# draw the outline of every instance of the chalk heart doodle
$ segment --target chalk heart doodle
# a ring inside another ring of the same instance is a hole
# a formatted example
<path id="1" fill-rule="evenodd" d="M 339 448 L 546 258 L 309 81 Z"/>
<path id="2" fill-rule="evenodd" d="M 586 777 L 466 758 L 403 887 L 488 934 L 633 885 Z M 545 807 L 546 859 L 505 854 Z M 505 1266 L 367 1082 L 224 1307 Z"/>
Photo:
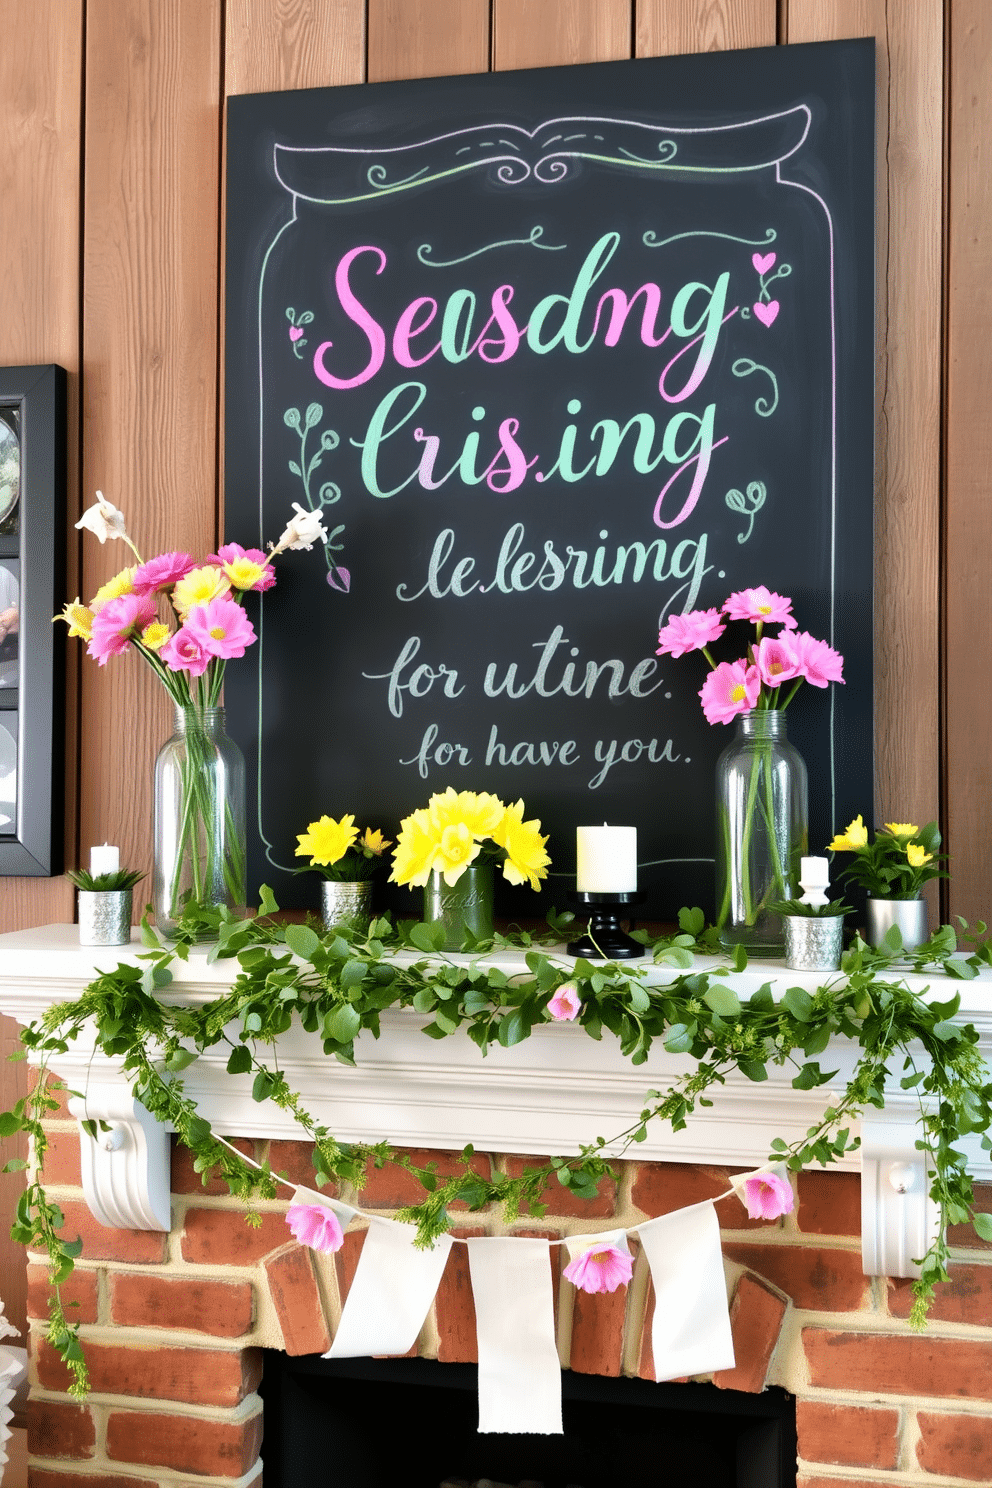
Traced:
<path id="1" fill-rule="evenodd" d="M 303 335 L 303 328 L 299 326 L 291 326 L 289 329 L 289 336 L 291 341 L 294 342 L 298 341 Z"/>
<path id="2" fill-rule="evenodd" d="M 754 314 L 766 327 L 770 327 L 778 316 L 780 306 L 778 300 L 773 300 L 766 304 L 757 301 L 753 306 Z"/>
<path id="3" fill-rule="evenodd" d="M 764 255 L 755 252 L 752 256 L 752 264 L 758 274 L 762 275 L 766 273 L 774 266 L 777 256 L 775 252 L 770 252 Z"/>

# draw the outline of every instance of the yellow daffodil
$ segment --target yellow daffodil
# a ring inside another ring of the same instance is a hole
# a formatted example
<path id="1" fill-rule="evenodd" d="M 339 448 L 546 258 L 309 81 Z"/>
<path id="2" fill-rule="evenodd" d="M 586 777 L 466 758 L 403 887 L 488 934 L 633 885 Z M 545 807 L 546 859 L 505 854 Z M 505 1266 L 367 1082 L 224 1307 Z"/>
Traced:
<path id="1" fill-rule="evenodd" d="M 145 628 L 140 637 L 141 644 L 147 649 L 154 651 L 159 650 L 170 637 L 172 633 L 169 626 L 160 622 L 154 622 Z"/>
<path id="2" fill-rule="evenodd" d="M 346 814 L 338 822 L 325 815 L 308 825 L 306 834 L 297 834 L 299 845 L 295 851 L 296 856 L 310 856 L 313 865 L 329 866 L 339 861 L 354 843 L 358 834 L 353 815 Z"/>
<path id="3" fill-rule="evenodd" d="M 921 868 L 928 862 L 932 861 L 933 854 L 927 853 L 922 845 L 918 844 L 908 843 L 906 847 L 906 853 L 909 864 L 915 869 Z"/>
<path id="4" fill-rule="evenodd" d="M 426 884 L 434 866 L 439 844 L 438 834 L 434 830 L 428 810 L 420 808 L 402 821 L 394 855 L 390 881 L 403 885 L 422 887 Z"/>
<path id="5" fill-rule="evenodd" d="M 836 835 L 827 846 L 827 851 L 855 851 L 867 845 L 868 833 L 860 813 L 848 826 L 843 834 Z"/>
<path id="6" fill-rule="evenodd" d="M 529 883 L 536 892 L 540 886 L 540 879 L 546 876 L 550 859 L 544 848 L 548 837 L 540 835 L 540 821 L 523 822 L 524 802 L 520 800 L 513 806 L 507 807 L 493 839 L 506 850 L 507 858 L 503 866 L 504 877 L 513 884 Z"/>
<path id="7" fill-rule="evenodd" d="M 109 601 L 134 592 L 133 588 L 134 566 L 122 570 L 98 589 L 97 593 L 90 602 L 89 609 L 95 614 Z"/>
<path id="8" fill-rule="evenodd" d="M 53 622 L 60 620 L 64 621 L 69 627 L 69 637 L 78 637 L 89 641 L 92 635 L 93 613 L 91 609 L 81 603 L 78 595 L 75 600 L 65 605 L 63 612 L 53 617 Z"/>
<path id="9" fill-rule="evenodd" d="M 905 823 L 886 823 L 884 827 L 885 831 L 896 837 L 911 838 L 916 836 L 919 831 L 918 825 Z"/>
<path id="10" fill-rule="evenodd" d="M 480 847 L 469 828 L 463 821 L 446 826 L 443 830 L 436 854 L 435 867 L 441 872 L 446 883 L 450 886 L 455 885 L 469 865 L 479 855 Z"/>
<path id="11" fill-rule="evenodd" d="M 368 855 L 381 856 L 390 845 L 391 841 L 384 838 L 381 830 L 366 829 L 358 844 Z"/>
<path id="12" fill-rule="evenodd" d="M 214 564 L 192 569 L 177 582 L 173 590 L 172 601 L 178 615 L 184 620 L 193 607 L 206 604 L 211 600 L 230 592 L 231 584 L 225 573 Z"/>

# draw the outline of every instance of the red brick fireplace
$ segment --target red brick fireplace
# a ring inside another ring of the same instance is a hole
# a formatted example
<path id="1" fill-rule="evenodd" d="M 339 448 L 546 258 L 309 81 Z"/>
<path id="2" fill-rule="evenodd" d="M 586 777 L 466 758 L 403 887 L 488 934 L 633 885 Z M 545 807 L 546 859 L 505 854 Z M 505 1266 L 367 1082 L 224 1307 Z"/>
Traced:
<path id="1" fill-rule="evenodd" d="M 285 1202 L 263 1203 L 254 1229 L 217 1181 L 204 1187 L 182 1148 L 172 1154 L 172 1234 L 103 1228 L 90 1216 L 80 1185 L 77 1126 L 65 1110 L 53 1123 L 45 1179 L 65 1209 L 68 1231 L 84 1236 L 83 1256 L 66 1291 L 81 1324 L 93 1389 L 84 1405 L 65 1396 L 66 1373 L 51 1349 L 34 1339 L 29 1430 L 32 1488 L 163 1488 L 201 1479 L 238 1485 L 260 1482 L 262 1469 L 261 1346 L 302 1354 L 327 1349 L 364 1240 L 354 1226 L 337 1257 L 315 1256 L 292 1241 L 284 1222 Z M 737 1366 L 714 1376 L 716 1386 L 750 1393 L 778 1384 L 796 1395 L 802 1488 L 961 1484 L 992 1481 L 992 1251 L 969 1232 L 956 1232 L 954 1281 L 938 1295 L 927 1332 L 913 1335 L 907 1324 L 911 1282 L 866 1277 L 861 1269 L 859 1175 L 843 1172 L 800 1175 L 797 1212 L 771 1224 L 751 1222 L 734 1197 L 720 1205 Z M 627 1162 L 590 1202 L 550 1189 L 546 1217 L 513 1225 L 513 1233 L 554 1236 L 636 1222 L 724 1192 L 731 1169 L 669 1162 Z M 651 1378 L 649 1277 L 642 1257 L 629 1291 L 589 1297 L 561 1281 L 558 1294 L 558 1339 L 562 1365 L 580 1373 Z M 419 1354 L 447 1363 L 475 1358 L 474 1315 L 465 1251 L 456 1246 L 418 1344 Z M 371 1174 L 360 1198 L 363 1208 L 388 1213 L 415 1197 L 414 1179 L 393 1166 Z M 300 1183 L 313 1181 L 305 1143 L 252 1140 L 242 1146 Z M 30 1266 L 30 1315 L 40 1320 L 46 1311 L 45 1268 L 35 1259 Z M 466 1214 L 461 1235 L 505 1232 L 498 1213 Z M 534 1158 L 477 1155 L 475 1162 L 515 1167 Z M 442 1172 L 454 1161 L 450 1153 L 435 1152 Z M 983 1202 L 992 1208 L 992 1185 L 983 1186 Z"/>

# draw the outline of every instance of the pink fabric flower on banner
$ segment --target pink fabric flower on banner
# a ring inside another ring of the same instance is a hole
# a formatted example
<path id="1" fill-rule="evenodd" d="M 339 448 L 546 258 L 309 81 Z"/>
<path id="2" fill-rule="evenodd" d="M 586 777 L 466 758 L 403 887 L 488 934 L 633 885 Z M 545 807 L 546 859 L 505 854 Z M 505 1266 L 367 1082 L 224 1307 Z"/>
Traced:
<path id="1" fill-rule="evenodd" d="M 186 618 L 185 629 L 192 634 L 208 654 L 225 660 L 243 656 L 247 647 L 256 641 L 256 632 L 239 604 L 225 595 L 192 607 Z"/>
<path id="2" fill-rule="evenodd" d="M 93 616 L 91 637 L 86 651 L 103 667 L 110 656 L 120 655 L 129 650 L 131 641 L 137 638 L 144 629 L 156 619 L 155 600 L 150 596 L 130 593 L 108 601 Z"/>
<path id="3" fill-rule="evenodd" d="M 337 1251 L 343 1244 L 343 1231 L 336 1214 L 328 1207 L 321 1205 L 302 1205 L 292 1204 L 287 1210 L 286 1221 L 294 1237 L 299 1243 L 317 1251 L 328 1253 Z"/>
<path id="4" fill-rule="evenodd" d="M 160 648 L 159 655 L 171 671 L 187 671 L 192 676 L 197 677 L 202 675 L 212 659 L 210 654 L 196 637 L 184 625 Z"/>
<path id="5" fill-rule="evenodd" d="M 792 642 L 792 636 L 784 632 L 777 638 L 764 637 L 754 649 L 754 659 L 761 681 L 769 687 L 778 687 L 784 682 L 795 679 L 801 672 L 800 657 L 797 649 Z"/>
<path id="6" fill-rule="evenodd" d="M 744 1203 L 750 1218 L 772 1220 L 792 1211 L 794 1204 L 794 1196 L 790 1183 L 777 1173 L 771 1172 L 749 1177 L 744 1181 Z"/>
<path id="7" fill-rule="evenodd" d="M 759 695 L 761 679 L 756 667 L 749 666 L 744 659 L 731 663 L 722 663 L 711 672 L 699 693 L 705 717 L 710 724 L 729 723 L 738 715 L 748 711 L 755 706 Z"/>
<path id="8" fill-rule="evenodd" d="M 728 597 L 722 610 L 731 620 L 743 619 L 757 624 L 780 623 L 788 629 L 796 628 L 797 623 L 791 613 L 792 601 L 762 586 L 736 592 Z"/>
<path id="9" fill-rule="evenodd" d="M 611 1292 L 630 1283 L 633 1267 L 633 1258 L 629 1253 L 614 1245 L 607 1245 L 601 1249 L 591 1248 L 575 1258 L 564 1269 L 563 1276 L 579 1289 L 589 1293 Z"/>
<path id="10" fill-rule="evenodd" d="M 555 1021 L 573 1021 L 580 1011 L 581 1003 L 576 983 L 567 982 L 558 988 L 548 1003 L 548 1010 Z"/>
<path id="11" fill-rule="evenodd" d="M 796 632 L 788 638 L 798 654 L 800 663 L 800 674 L 813 686 L 825 689 L 830 682 L 843 682 L 843 656 L 825 642 L 816 639 L 807 632 Z"/>
<path id="12" fill-rule="evenodd" d="M 668 654 L 676 658 L 695 650 L 701 650 L 724 633 L 726 626 L 722 623 L 720 612 L 714 608 L 670 617 L 666 625 L 659 633 L 658 655 Z"/>
<path id="13" fill-rule="evenodd" d="M 196 561 L 191 554 L 183 552 L 168 552 L 155 557 L 137 568 L 132 579 L 132 586 L 135 593 L 148 594 L 170 587 L 196 566 Z"/>

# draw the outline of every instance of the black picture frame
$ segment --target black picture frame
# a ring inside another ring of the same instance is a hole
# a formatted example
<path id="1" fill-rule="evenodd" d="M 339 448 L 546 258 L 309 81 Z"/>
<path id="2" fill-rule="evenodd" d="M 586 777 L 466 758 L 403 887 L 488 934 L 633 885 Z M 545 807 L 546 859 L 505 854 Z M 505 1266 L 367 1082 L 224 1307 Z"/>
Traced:
<path id="1" fill-rule="evenodd" d="M 64 628 L 51 623 L 64 594 L 66 483 L 66 372 L 55 364 L 0 368 L 0 420 L 15 436 L 19 450 L 19 490 L 16 505 L 0 525 L 0 567 L 16 574 L 19 583 L 16 682 L 0 690 L 0 725 L 16 745 L 14 810 L 0 802 L 0 867 L 0 876 L 47 877 L 62 872 L 64 787 Z"/>

